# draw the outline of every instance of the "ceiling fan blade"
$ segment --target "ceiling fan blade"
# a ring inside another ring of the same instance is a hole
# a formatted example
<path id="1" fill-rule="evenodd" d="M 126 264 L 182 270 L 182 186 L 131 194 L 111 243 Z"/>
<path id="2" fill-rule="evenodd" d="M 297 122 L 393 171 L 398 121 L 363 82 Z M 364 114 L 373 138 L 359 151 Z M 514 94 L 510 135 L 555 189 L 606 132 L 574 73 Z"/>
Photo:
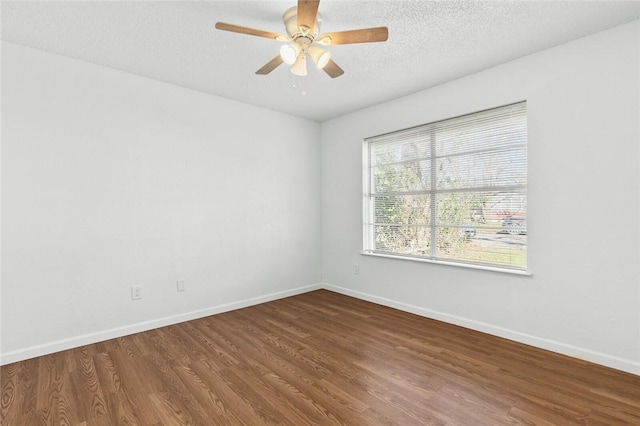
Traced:
<path id="1" fill-rule="evenodd" d="M 310 29 L 308 30 L 313 30 L 316 20 L 319 3 L 319 0 L 298 0 L 297 13 L 297 24 L 299 28 L 304 26 Z"/>
<path id="2" fill-rule="evenodd" d="M 270 32 L 241 26 L 222 22 L 218 22 L 214 25 L 216 29 L 238 33 L 250 35 L 279 40 L 286 37 L 279 34 Z"/>
<path id="3" fill-rule="evenodd" d="M 283 63 L 283 58 L 279 55 L 275 57 L 266 64 L 261 68 L 254 73 L 260 75 L 264 75 L 268 74 L 276 68 L 281 64 Z"/>
<path id="4" fill-rule="evenodd" d="M 322 44 L 331 45 L 352 44 L 357 43 L 380 42 L 388 40 L 388 27 L 376 27 L 372 28 L 354 30 L 328 33 L 323 34 L 318 37 L 318 43 Z"/>
<path id="5" fill-rule="evenodd" d="M 344 70 L 343 70 L 331 59 L 330 59 L 323 69 L 331 78 L 335 78 L 340 76 L 340 75 L 344 74 Z"/>

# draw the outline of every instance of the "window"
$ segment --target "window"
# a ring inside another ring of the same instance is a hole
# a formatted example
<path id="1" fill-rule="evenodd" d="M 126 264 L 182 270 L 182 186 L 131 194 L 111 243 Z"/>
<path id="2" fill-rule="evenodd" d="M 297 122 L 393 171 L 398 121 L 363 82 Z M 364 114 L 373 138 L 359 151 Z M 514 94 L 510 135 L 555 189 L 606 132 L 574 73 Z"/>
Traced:
<path id="1" fill-rule="evenodd" d="M 519 271 L 527 271 L 527 131 L 526 102 L 514 104 L 369 138 L 364 143 L 364 253 L 496 268 Z"/>

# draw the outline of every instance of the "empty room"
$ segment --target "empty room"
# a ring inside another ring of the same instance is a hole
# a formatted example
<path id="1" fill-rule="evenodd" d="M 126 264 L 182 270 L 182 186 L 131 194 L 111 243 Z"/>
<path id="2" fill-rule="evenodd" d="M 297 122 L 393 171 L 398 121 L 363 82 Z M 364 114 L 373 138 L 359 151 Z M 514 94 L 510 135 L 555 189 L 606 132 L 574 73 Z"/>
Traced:
<path id="1" fill-rule="evenodd" d="M 356 1 L 329 0 L 239 1 L 1 1 L 0 424 L 7 426 L 54 425 L 626 425 L 640 425 L 640 1 Z"/>

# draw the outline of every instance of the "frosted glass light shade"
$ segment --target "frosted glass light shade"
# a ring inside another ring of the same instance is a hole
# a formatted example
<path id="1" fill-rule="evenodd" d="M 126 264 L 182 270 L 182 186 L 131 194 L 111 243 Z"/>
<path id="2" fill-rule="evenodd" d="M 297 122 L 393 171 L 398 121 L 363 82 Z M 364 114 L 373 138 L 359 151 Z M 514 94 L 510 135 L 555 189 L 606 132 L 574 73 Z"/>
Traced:
<path id="1" fill-rule="evenodd" d="M 316 46 L 311 46 L 308 50 L 309 55 L 313 60 L 318 68 L 321 69 L 325 67 L 329 61 L 331 56 L 329 52 L 323 49 Z"/>
<path id="2" fill-rule="evenodd" d="M 306 55 L 304 54 L 300 54 L 293 65 L 291 67 L 291 72 L 295 75 L 302 76 L 306 76 L 307 74 L 306 59 Z"/>
<path id="3" fill-rule="evenodd" d="M 289 43 L 291 44 L 286 44 L 281 46 L 280 51 L 280 55 L 284 62 L 290 65 L 294 64 L 300 52 L 300 46 L 294 43 Z"/>

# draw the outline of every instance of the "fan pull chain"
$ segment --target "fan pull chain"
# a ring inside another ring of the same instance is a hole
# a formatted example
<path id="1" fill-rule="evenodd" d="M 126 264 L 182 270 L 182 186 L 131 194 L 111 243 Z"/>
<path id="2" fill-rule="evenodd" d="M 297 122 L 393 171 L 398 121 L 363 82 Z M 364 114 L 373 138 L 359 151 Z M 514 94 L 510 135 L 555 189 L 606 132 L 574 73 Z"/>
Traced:
<path id="1" fill-rule="evenodd" d="M 294 82 L 292 86 L 292 88 L 302 96 L 306 96 L 307 92 L 305 86 L 305 81 L 304 77 L 296 76 L 294 74 Z"/>

